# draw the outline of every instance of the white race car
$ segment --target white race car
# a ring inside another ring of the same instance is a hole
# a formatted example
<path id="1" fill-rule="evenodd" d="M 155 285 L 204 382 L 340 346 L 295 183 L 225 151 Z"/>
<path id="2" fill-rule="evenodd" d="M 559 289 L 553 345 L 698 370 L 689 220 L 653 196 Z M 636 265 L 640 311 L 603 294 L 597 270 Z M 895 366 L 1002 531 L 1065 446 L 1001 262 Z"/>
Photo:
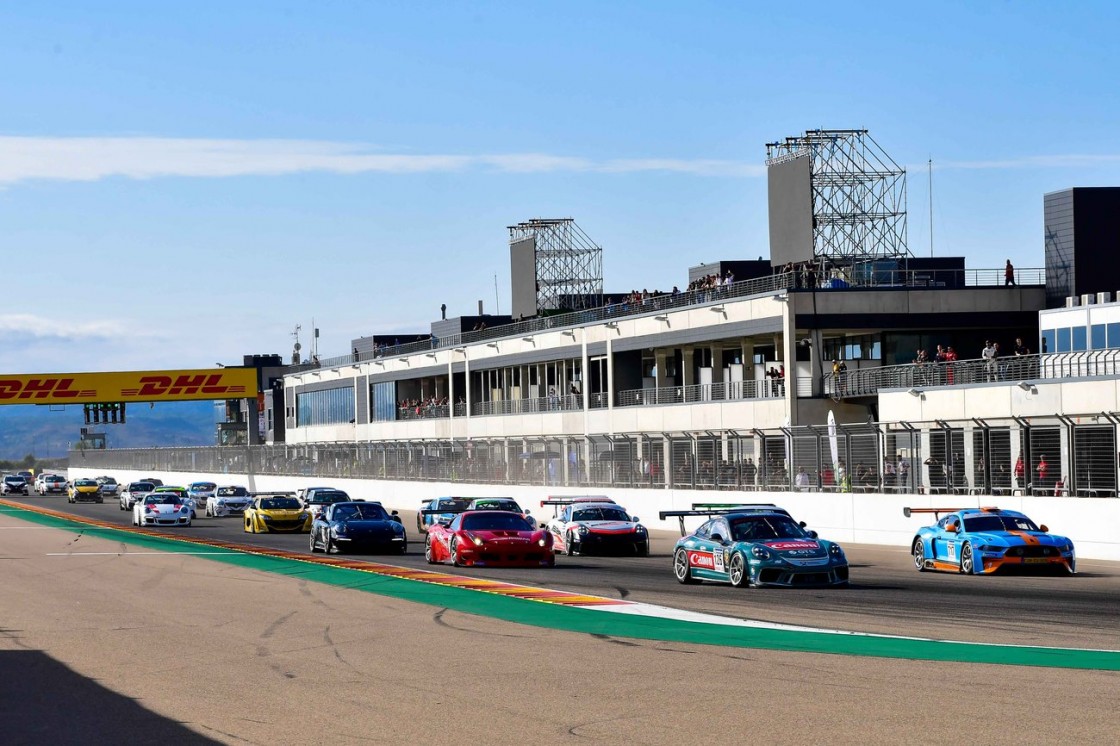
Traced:
<path id="1" fill-rule="evenodd" d="M 213 494 L 206 499 L 205 516 L 221 517 L 236 515 L 242 515 L 251 503 L 252 499 L 247 489 L 241 486 L 222 486 L 216 488 Z"/>
<path id="2" fill-rule="evenodd" d="M 143 500 L 136 503 L 133 509 L 133 525 L 140 526 L 191 526 L 191 508 L 174 492 L 148 494 Z"/>
<path id="3" fill-rule="evenodd" d="M 632 554 L 638 556 L 649 556 L 649 537 L 646 528 L 640 524 L 637 517 L 628 515 L 624 509 L 607 497 L 558 497 L 542 501 L 541 506 L 553 506 L 556 511 L 555 517 L 547 523 L 546 528 L 553 537 L 553 548 L 555 552 L 563 552 L 568 555 L 579 554 Z"/>
<path id="4" fill-rule="evenodd" d="M 120 510 L 132 510 L 134 506 L 155 489 L 155 485 L 149 482 L 143 481 L 129 483 L 120 491 L 120 499 L 119 504 Z"/>

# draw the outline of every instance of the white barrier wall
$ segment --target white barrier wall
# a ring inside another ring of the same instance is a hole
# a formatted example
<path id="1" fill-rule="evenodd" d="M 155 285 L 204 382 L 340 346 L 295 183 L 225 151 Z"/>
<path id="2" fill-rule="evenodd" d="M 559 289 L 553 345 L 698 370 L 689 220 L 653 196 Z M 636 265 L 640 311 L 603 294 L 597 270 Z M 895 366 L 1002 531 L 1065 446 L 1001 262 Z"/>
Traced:
<path id="1" fill-rule="evenodd" d="M 773 503 L 785 508 L 824 538 L 847 542 L 908 547 L 919 527 L 933 523 L 932 515 L 903 517 L 902 507 L 976 507 L 992 505 L 1022 511 L 1055 533 L 1071 537 L 1080 558 L 1120 561 L 1120 498 L 948 496 L 847 493 L 750 492 L 646 489 L 613 490 L 601 488 L 578 490 L 518 485 L 486 485 L 309 477 L 253 476 L 223 474 L 128 472 L 113 471 L 114 476 L 121 484 L 155 475 L 168 484 L 186 485 L 196 481 L 213 481 L 219 484 L 240 484 L 254 491 L 294 491 L 302 487 L 327 485 L 342 489 L 355 498 L 380 501 L 389 509 L 416 510 L 422 501 L 437 496 L 511 496 L 541 520 L 551 517 L 551 509 L 540 508 L 540 501 L 552 495 L 604 494 L 614 499 L 651 529 L 679 533 L 676 520 L 658 521 L 658 511 L 688 510 L 693 502 Z M 70 469 L 69 478 L 98 476 L 105 470 Z M 691 528 L 701 523 L 697 517 L 685 525 Z"/>

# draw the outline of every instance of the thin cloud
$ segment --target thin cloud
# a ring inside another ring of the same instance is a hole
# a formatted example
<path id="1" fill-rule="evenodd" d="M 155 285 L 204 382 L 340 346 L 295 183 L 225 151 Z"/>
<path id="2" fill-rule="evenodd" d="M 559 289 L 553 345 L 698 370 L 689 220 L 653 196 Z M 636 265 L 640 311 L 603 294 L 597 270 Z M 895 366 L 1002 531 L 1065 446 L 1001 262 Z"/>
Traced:
<path id="1" fill-rule="evenodd" d="M 7 337 L 19 337 L 26 338 L 79 340 L 115 338 L 124 332 L 124 326 L 114 320 L 72 321 L 58 320 L 27 314 L 0 314 L 0 333 Z"/>
<path id="2" fill-rule="evenodd" d="M 538 153 L 475 155 L 440 155 L 386 154 L 366 145 L 323 141 L 279 140 L 239 140 L 139 137 L 30 137 L 0 136 L 0 185 L 10 185 L 30 180 L 93 181 L 114 177 L 145 179 L 168 177 L 219 178 L 241 176 L 273 176 L 309 172 L 348 174 L 371 173 L 399 174 L 455 172 L 481 168 L 506 173 L 592 172 L 611 173 L 664 172 L 711 176 L 757 176 L 765 172 L 762 166 L 739 161 L 711 159 L 662 159 L 652 158 L 600 160 Z"/>

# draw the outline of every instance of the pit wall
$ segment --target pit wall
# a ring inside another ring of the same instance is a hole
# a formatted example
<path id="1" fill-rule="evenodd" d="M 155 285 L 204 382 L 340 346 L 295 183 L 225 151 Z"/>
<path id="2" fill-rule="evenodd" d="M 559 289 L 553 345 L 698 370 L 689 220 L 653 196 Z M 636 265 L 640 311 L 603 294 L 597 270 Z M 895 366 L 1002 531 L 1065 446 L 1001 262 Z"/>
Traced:
<path id="1" fill-rule="evenodd" d="M 333 478 L 307 478 L 264 475 L 251 477 L 227 474 L 129 472 L 113 470 L 112 475 L 122 484 L 149 476 L 159 477 L 164 483 L 185 485 L 198 481 L 245 485 L 252 491 L 292 491 L 311 486 L 339 487 L 355 498 L 381 502 L 389 509 L 416 511 L 422 501 L 436 496 L 513 497 L 541 522 L 552 516 L 551 508 L 541 508 L 540 502 L 550 496 L 608 495 L 650 529 L 679 535 L 677 520 L 658 521 L 658 511 L 688 510 L 692 503 L 773 503 L 789 510 L 792 515 L 825 538 L 843 542 L 908 547 L 919 527 L 935 522 L 932 515 L 903 516 L 903 506 L 950 508 L 993 506 L 1021 511 L 1053 532 L 1073 539 L 1079 558 L 1120 561 L 1120 498 L 945 496 L 854 493 L 743 492 L 733 491 L 593 488 L 581 491 L 537 486 L 487 485 Z M 70 469 L 68 478 L 95 477 L 106 472 L 88 469 Z M 690 529 L 699 525 L 701 518 L 688 518 L 686 525 Z"/>

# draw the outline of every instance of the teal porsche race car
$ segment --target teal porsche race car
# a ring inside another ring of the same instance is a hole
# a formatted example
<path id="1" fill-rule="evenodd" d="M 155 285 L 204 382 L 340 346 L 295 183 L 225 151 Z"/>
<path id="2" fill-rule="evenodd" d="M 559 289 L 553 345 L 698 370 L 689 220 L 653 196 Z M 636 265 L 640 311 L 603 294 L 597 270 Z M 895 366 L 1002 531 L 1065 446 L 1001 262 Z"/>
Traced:
<path id="1" fill-rule="evenodd" d="M 689 584 L 705 581 L 728 583 L 736 587 L 759 586 L 846 586 L 849 581 L 849 566 L 844 552 L 838 544 L 818 538 L 816 532 L 807 530 L 784 510 L 772 505 L 744 505 L 731 508 L 660 512 L 660 518 L 678 517 L 683 530 L 685 516 L 701 516 L 709 518 L 701 526 L 678 541 L 673 551 L 673 572 L 679 583 Z"/>

